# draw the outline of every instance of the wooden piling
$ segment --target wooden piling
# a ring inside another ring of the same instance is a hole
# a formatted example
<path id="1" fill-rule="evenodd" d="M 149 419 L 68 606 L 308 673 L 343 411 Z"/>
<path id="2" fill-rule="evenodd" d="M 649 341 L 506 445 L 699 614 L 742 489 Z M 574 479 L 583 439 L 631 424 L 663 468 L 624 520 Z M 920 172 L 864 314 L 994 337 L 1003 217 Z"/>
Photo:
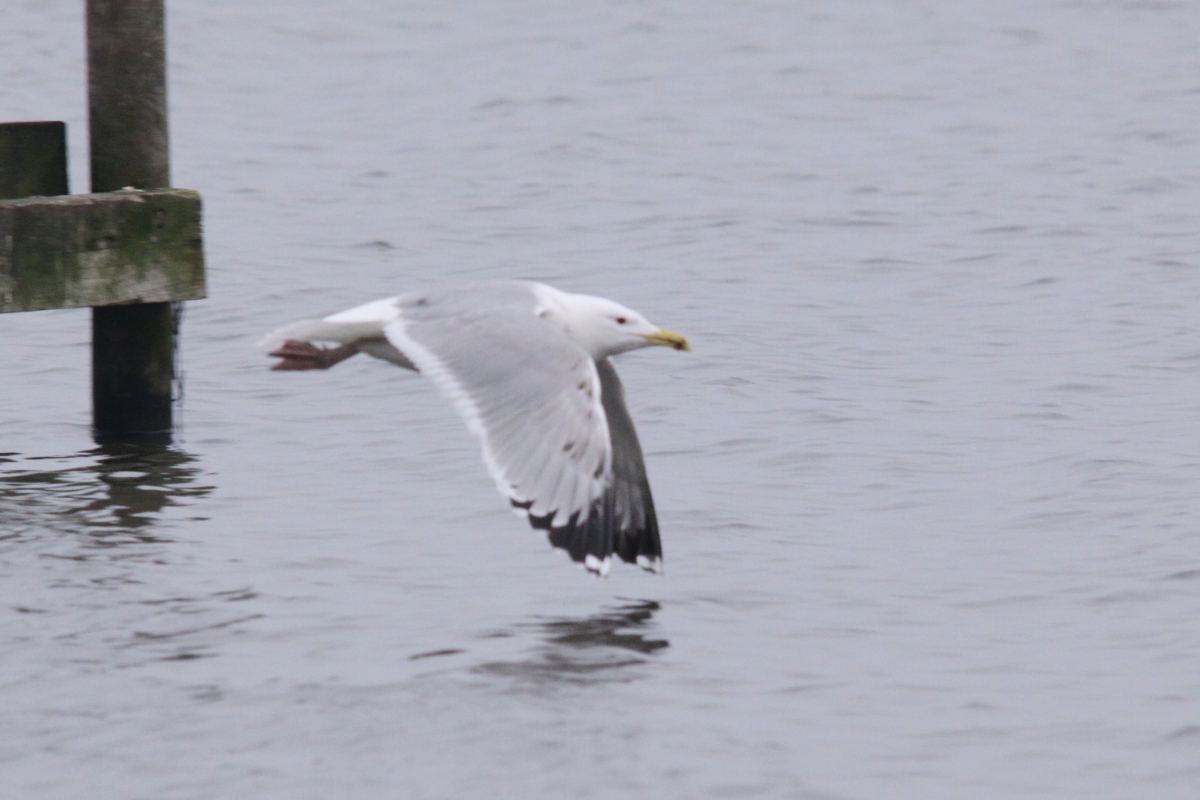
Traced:
<path id="1" fill-rule="evenodd" d="M 163 0 L 87 0 L 88 85 L 92 192 L 107 192 L 129 187 L 148 190 L 170 186 Z M 168 432 L 172 426 L 172 393 L 175 371 L 175 336 L 179 311 L 178 304 L 164 302 L 94 307 L 92 316 L 93 422 L 97 436 L 106 437 Z"/>
<path id="2" fill-rule="evenodd" d="M 21 122 L 0 124 L 0 199 L 14 199 L 36 196 L 66 195 L 68 191 L 66 132 L 65 122 L 57 121 Z"/>
<path id="3" fill-rule="evenodd" d="M 164 9 L 163 0 L 87 0 L 87 21 L 89 129 L 91 150 L 91 183 L 93 192 L 115 191 L 130 186 L 143 189 L 170 187 L 165 58 Z"/>

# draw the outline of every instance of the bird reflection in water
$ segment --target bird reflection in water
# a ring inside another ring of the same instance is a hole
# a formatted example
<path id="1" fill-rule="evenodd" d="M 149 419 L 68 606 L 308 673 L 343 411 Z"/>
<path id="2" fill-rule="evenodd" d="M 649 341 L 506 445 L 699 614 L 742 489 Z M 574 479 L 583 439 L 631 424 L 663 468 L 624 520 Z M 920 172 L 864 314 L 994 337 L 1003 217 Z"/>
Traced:
<path id="1" fill-rule="evenodd" d="M 538 684 L 570 683 L 583 684 L 632 680 L 637 674 L 629 669 L 648 662 L 648 657 L 670 645 L 667 640 L 647 636 L 653 616 L 660 608 L 659 602 L 646 600 L 632 601 L 606 612 L 578 618 L 556 618 L 530 624 L 542 635 L 543 644 L 532 658 L 516 661 L 485 663 L 475 668 L 475 672 L 520 678 Z"/>
<path id="2" fill-rule="evenodd" d="M 171 446 L 111 442 L 68 456 L 24 456 L 14 453 L 0 453 L 0 540 L 29 539 L 55 532 L 87 533 L 92 546 L 114 546 L 126 543 L 158 541 L 151 531 L 162 512 L 170 506 L 186 504 L 186 499 L 204 496 L 214 487 L 195 484 L 200 471 L 194 456 Z"/>

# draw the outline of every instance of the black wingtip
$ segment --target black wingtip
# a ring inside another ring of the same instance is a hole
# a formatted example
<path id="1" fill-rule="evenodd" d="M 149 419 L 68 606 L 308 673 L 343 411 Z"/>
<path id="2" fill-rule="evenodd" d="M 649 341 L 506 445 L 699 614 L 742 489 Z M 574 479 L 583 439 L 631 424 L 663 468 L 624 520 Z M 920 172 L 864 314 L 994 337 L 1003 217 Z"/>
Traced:
<path id="1" fill-rule="evenodd" d="M 539 517 L 528 512 L 528 506 L 514 502 L 514 507 L 523 507 L 533 528 L 546 531 L 549 542 L 553 547 L 565 550 L 572 560 L 583 565 L 588 571 L 601 576 L 607 576 L 614 554 L 627 563 L 631 563 L 656 574 L 663 574 L 661 543 L 657 521 L 652 502 L 647 502 L 641 523 L 622 528 L 614 510 L 611 491 L 593 503 L 585 520 L 580 521 L 580 513 L 573 514 L 564 524 L 555 524 L 555 512 Z M 648 485 L 645 497 L 649 497 Z"/>

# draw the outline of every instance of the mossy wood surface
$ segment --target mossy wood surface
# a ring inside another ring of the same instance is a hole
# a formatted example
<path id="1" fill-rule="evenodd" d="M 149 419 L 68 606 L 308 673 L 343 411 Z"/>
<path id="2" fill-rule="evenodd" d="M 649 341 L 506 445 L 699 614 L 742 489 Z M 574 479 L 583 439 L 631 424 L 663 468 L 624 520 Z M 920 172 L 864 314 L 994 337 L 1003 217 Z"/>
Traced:
<path id="1" fill-rule="evenodd" d="M 0 313 L 46 309 L 189 300 L 206 297 L 201 230 L 201 200 L 197 192 L 180 189 L 162 189 L 0 201 Z"/>

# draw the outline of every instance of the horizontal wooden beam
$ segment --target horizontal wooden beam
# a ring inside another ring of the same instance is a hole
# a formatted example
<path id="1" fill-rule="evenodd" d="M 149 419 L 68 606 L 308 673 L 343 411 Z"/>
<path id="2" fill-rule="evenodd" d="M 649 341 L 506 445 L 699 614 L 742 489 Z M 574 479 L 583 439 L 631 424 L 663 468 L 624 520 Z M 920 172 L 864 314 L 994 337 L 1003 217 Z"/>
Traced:
<path id="1" fill-rule="evenodd" d="M 0 313 L 50 309 L 201 299 L 206 296 L 201 230 L 201 201 L 198 193 L 182 189 L 136 190 L 0 201 Z"/>

